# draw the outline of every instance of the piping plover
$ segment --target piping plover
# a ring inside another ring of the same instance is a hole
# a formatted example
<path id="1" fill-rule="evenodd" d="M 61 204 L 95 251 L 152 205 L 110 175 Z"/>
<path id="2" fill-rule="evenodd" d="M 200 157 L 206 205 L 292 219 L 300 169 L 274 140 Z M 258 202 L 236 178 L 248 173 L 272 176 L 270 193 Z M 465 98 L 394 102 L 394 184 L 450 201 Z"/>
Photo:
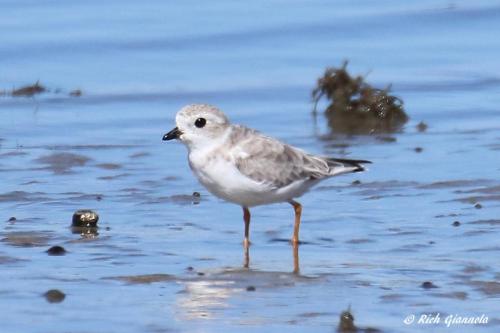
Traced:
<path id="1" fill-rule="evenodd" d="M 302 208 L 301 204 L 294 200 L 302 195 L 321 180 L 340 174 L 363 171 L 362 163 L 371 163 L 365 160 L 339 159 L 313 155 L 244 126 L 231 124 L 223 112 L 214 106 L 202 104 L 194 104 L 183 107 L 176 115 L 176 127 L 163 136 L 163 140 L 179 139 L 188 147 L 188 159 L 190 167 L 200 182 L 209 192 L 227 201 L 238 204 L 242 207 L 245 226 L 244 246 L 248 247 L 249 241 L 250 207 L 281 202 L 288 202 L 293 206 L 295 213 L 295 221 L 292 242 L 296 246 L 299 242 L 299 230 Z"/>

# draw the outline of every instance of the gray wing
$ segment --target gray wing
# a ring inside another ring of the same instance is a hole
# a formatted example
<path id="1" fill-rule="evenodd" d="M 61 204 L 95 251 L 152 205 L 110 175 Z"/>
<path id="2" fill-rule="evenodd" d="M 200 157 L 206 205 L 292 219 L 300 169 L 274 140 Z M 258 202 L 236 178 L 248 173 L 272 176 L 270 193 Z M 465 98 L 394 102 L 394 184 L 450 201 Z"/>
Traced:
<path id="1" fill-rule="evenodd" d="M 332 168 L 327 159 L 308 154 L 296 148 L 290 146 L 270 137 L 265 136 L 254 130 L 242 126 L 234 125 L 229 139 L 232 148 L 231 151 L 232 158 L 241 173 L 254 180 L 268 185 L 272 188 L 279 188 L 300 180 L 315 179 L 319 179 L 330 176 Z"/>

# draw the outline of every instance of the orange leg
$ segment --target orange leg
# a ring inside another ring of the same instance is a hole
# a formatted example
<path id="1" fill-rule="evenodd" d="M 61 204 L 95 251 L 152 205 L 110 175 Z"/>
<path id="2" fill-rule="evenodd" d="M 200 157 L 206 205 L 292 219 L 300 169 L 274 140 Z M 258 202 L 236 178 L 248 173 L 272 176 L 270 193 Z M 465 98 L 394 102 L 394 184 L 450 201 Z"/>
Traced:
<path id="1" fill-rule="evenodd" d="M 294 268 L 293 273 L 296 274 L 300 274 L 299 256 L 299 248 L 298 244 L 294 244 L 293 246 L 293 250 Z"/>
<path id="2" fill-rule="evenodd" d="M 243 243 L 246 249 L 250 244 L 249 237 L 249 233 L 250 219 L 251 217 L 249 209 L 247 207 L 243 207 L 243 214 L 245 226 L 245 234 L 244 243 Z"/>
<path id="3" fill-rule="evenodd" d="M 289 203 L 294 207 L 295 215 L 295 219 L 293 236 L 291 240 L 291 241 L 294 246 L 299 244 L 299 231 L 301 219 L 302 208 L 301 204 L 293 200 L 289 201 Z"/>

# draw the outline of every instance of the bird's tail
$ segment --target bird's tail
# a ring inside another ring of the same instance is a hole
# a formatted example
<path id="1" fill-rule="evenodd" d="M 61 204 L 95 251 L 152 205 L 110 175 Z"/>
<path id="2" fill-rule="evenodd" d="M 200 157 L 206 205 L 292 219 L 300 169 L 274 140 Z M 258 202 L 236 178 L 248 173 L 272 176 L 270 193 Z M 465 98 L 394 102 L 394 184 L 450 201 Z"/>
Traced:
<path id="1" fill-rule="evenodd" d="M 371 161 L 363 160 L 342 159 L 336 158 L 327 158 L 326 160 L 330 168 L 329 172 L 332 176 L 345 173 L 359 172 L 365 171 L 365 167 L 361 164 L 373 163 Z"/>

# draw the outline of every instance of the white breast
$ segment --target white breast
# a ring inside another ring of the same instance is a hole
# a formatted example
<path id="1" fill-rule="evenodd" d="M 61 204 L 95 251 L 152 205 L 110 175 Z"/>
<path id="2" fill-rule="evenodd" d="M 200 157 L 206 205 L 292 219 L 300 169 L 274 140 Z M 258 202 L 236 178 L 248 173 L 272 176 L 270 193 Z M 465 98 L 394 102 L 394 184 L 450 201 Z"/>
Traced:
<path id="1" fill-rule="evenodd" d="M 190 166 L 199 181 L 203 185 L 213 194 L 225 200 L 237 203 L 244 206 L 248 206 L 256 200 L 256 197 L 265 190 L 262 185 L 248 178 L 241 174 L 234 164 L 220 156 L 213 156 L 200 152 L 189 154 L 189 160 Z"/>

